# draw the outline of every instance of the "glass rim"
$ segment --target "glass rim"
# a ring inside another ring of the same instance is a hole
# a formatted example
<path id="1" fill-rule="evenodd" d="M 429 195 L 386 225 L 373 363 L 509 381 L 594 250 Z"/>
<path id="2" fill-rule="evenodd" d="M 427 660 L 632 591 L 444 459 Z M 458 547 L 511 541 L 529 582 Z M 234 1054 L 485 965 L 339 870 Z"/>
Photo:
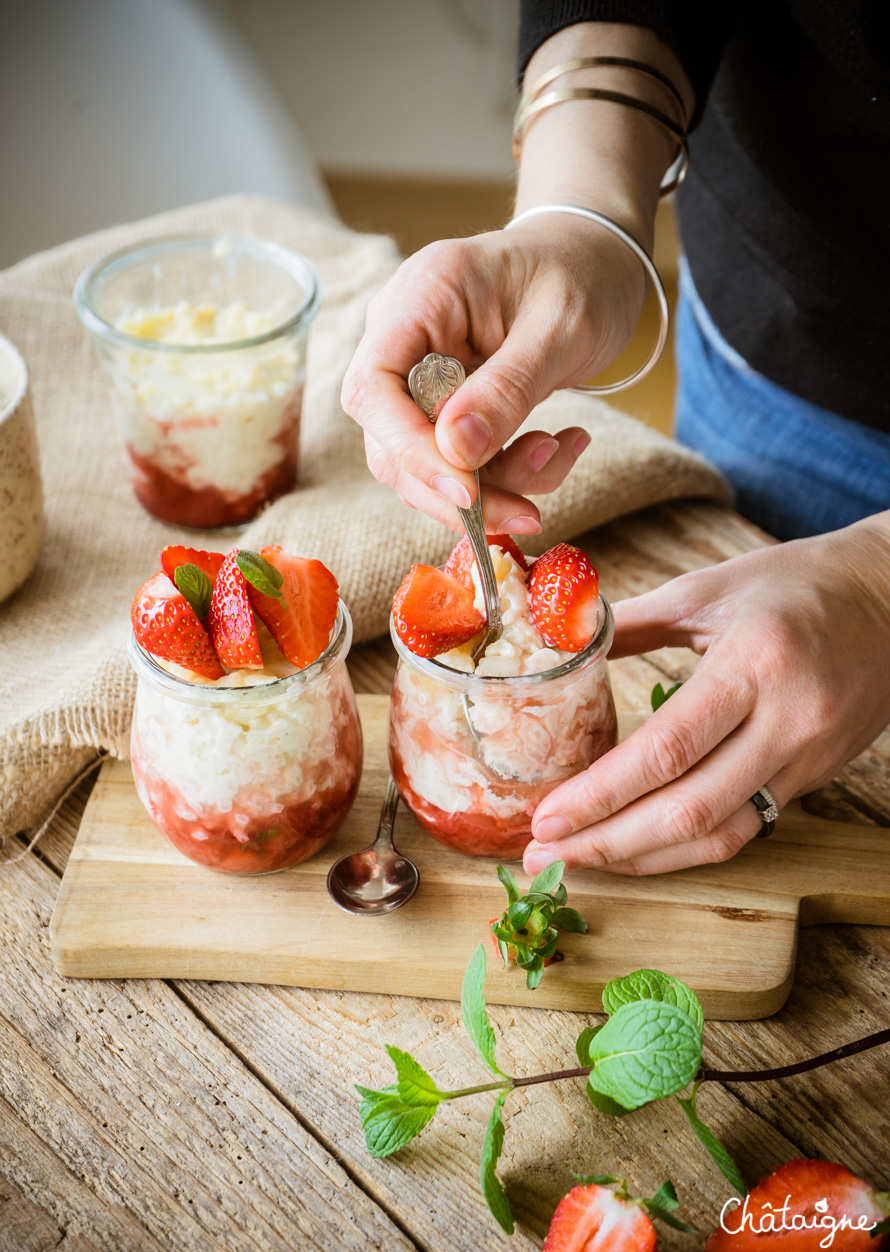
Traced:
<path id="1" fill-rule="evenodd" d="M 176 354 L 203 355 L 253 348 L 272 341 L 311 323 L 321 305 L 321 283 L 315 267 L 303 254 L 268 241 L 234 233 L 223 233 L 216 235 L 190 234 L 162 237 L 139 246 L 119 249 L 98 259 L 78 276 L 73 293 L 75 311 L 80 321 L 91 333 L 104 340 L 130 348 Z M 141 262 L 180 251 L 197 250 L 211 251 L 223 242 L 231 244 L 233 250 L 270 260 L 303 283 L 305 298 L 294 314 L 268 331 L 248 338 L 209 344 L 178 344 L 134 336 L 120 330 L 104 319 L 94 307 L 93 297 L 100 280 Z"/>
<path id="2" fill-rule="evenodd" d="M 271 703 L 282 697 L 284 689 L 294 686 L 308 686 L 348 654 L 353 635 L 353 622 L 344 601 L 338 598 L 338 612 L 328 645 L 314 662 L 290 675 L 259 684 L 237 687 L 218 687 L 210 683 L 195 683 L 169 673 L 136 639 L 131 626 L 127 641 L 127 655 L 138 679 L 145 679 L 157 690 L 183 702 L 194 704 Z"/>
<path id="3" fill-rule="evenodd" d="M 523 684 L 535 685 L 560 679 L 579 671 L 608 653 L 614 634 L 614 618 L 610 605 L 601 592 L 598 599 L 601 617 L 591 641 L 586 647 L 559 666 L 538 673 L 508 676 L 502 675 L 479 675 L 451 668 L 432 658 L 420 657 L 410 651 L 396 633 L 394 621 L 391 614 L 389 619 L 390 634 L 400 659 L 415 667 L 428 676 L 455 688 L 464 688 L 471 683 L 486 684 L 505 684 L 504 690 L 509 692 L 511 683 L 517 688 Z"/>

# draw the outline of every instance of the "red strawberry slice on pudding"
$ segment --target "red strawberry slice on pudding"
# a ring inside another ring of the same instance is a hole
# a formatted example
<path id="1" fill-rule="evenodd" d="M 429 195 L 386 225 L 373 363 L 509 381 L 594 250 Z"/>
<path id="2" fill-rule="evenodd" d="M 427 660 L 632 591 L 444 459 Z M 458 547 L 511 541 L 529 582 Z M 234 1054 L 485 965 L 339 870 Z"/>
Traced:
<path id="1" fill-rule="evenodd" d="M 475 560 L 469 538 L 466 533 L 452 551 L 444 567 L 444 572 L 461 583 L 471 591 L 474 591 L 472 570 Z M 525 572 L 529 568 L 524 555 L 509 535 L 486 535 L 489 546 L 496 545 L 512 556 Z"/>
<path id="2" fill-rule="evenodd" d="M 136 641 L 147 651 L 160 658 L 174 663 L 204 678 L 215 679 L 222 677 L 224 673 L 207 632 L 189 603 L 166 574 L 158 572 L 145 582 L 136 593 L 131 610 L 131 623 Z"/>
<path id="3" fill-rule="evenodd" d="M 397 635 L 409 650 L 421 657 L 433 657 L 466 643 L 484 627 L 484 619 L 475 607 L 473 592 L 460 582 L 434 567 L 418 564 L 410 570 L 393 599 L 393 618 Z"/>
<path id="4" fill-rule="evenodd" d="M 212 587 L 214 584 L 225 559 L 225 554 L 195 549 L 181 545 L 167 545 L 162 550 L 160 556 L 162 570 L 170 579 L 174 579 L 175 570 L 185 564 L 193 564 L 206 575 Z"/>
<path id="5" fill-rule="evenodd" d="M 263 659 L 247 589 L 248 584 L 236 562 L 237 550 L 233 550 L 225 557 L 214 585 L 207 621 L 208 634 L 219 659 L 228 669 L 251 668 L 263 668 Z"/>
<path id="6" fill-rule="evenodd" d="M 652 1252 L 656 1247 L 656 1233 L 650 1218 L 638 1204 L 621 1199 L 607 1187 L 595 1184 L 574 1187 L 562 1200 L 555 1211 L 542 1252 Z"/>
<path id="7" fill-rule="evenodd" d="M 321 561 L 293 556 L 283 551 L 279 544 L 262 548 L 261 557 L 276 569 L 283 578 L 278 597 L 265 594 L 254 585 L 248 583 L 247 592 L 252 608 L 271 632 L 284 656 L 294 665 L 304 668 L 318 659 L 328 646 L 337 615 L 339 601 L 337 580 Z"/>
<path id="8" fill-rule="evenodd" d="M 890 1232 L 871 1237 L 870 1228 L 885 1221 L 890 1213 L 890 1193 L 877 1193 L 843 1166 L 819 1160 L 794 1160 L 782 1166 L 760 1182 L 734 1211 L 726 1211 L 718 1228 L 707 1243 L 707 1252 L 768 1252 L 773 1248 L 781 1248 L 783 1252 L 812 1252 L 825 1244 L 834 1222 L 837 1226 L 830 1245 L 837 1252 L 886 1252 L 890 1247 Z M 839 1225 L 846 1216 L 847 1226 Z"/>
<path id="9" fill-rule="evenodd" d="M 534 562 L 528 580 L 530 612 L 535 625 L 549 646 L 572 652 L 579 652 L 589 644 L 596 630 L 598 613 L 598 574 L 582 549 L 561 542 L 547 551 Z"/>

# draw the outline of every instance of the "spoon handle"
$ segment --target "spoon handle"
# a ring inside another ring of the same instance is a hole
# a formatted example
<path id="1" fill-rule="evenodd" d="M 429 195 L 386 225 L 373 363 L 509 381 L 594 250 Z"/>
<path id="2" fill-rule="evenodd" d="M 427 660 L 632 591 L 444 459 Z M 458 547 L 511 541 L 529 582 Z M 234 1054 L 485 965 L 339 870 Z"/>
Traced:
<path id="1" fill-rule="evenodd" d="M 391 775 L 388 779 L 385 795 L 381 809 L 376 838 L 373 846 L 382 842 L 393 848 L 393 837 L 394 821 L 400 798 L 396 785 Z"/>
<path id="2" fill-rule="evenodd" d="M 477 489 L 476 499 L 469 509 L 458 509 L 460 516 L 474 553 L 481 577 L 483 594 L 486 609 L 487 625 L 482 639 L 474 652 L 474 661 L 483 654 L 489 643 L 499 638 L 502 632 L 502 623 L 498 587 L 489 549 L 482 512 L 481 487 L 478 471 L 474 471 Z"/>

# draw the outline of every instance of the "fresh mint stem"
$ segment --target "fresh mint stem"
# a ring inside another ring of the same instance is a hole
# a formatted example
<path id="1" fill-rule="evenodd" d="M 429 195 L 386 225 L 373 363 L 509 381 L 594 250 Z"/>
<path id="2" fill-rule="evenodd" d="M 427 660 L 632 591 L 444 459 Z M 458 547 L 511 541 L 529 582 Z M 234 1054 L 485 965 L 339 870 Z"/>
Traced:
<path id="1" fill-rule="evenodd" d="M 834 1061 L 848 1057 L 890 1042 L 890 1029 L 885 1029 L 838 1048 L 803 1061 L 780 1067 L 753 1071 L 728 1071 L 701 1069 L 696 1077 L 699 1082 L 715 1081 L 722 1082 L 749 1082 L 766 1081 L 793 1076 L 819 1068 Z"/>

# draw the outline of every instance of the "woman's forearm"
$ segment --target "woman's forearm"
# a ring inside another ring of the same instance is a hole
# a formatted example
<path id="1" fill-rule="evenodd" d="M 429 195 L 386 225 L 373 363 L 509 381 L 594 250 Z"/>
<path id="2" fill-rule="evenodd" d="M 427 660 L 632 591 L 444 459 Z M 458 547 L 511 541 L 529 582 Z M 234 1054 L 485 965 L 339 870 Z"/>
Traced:
<path id="1" fill-rule="evenodd" d="M 622 104 L 597 100 L 564 101 L 546 109 L 529 121 L 522 149 L 517 196 L 517 213 L 539 203 L 569 202 L 600 210 L 620 223 L 650 248 L 660 183 L 677 150 L 676 140 L 655 120 Z M 691 85 L 674 53 L 651 29 L 615 23 L 590 22 L 564 28 L 537 49 L 527 67 L 524 84 L 526 90 L 552 67 L 581 56 L 621 56 L 647 63 L 669 77 L 683 96 L 687 117 L 692 115 L 695 100 Z M 574 71 L 547 88 L 596 86 L 635 96 L 679 121 L 679 105 L 662 85 L 633 70 L 613 66 Z"/>

